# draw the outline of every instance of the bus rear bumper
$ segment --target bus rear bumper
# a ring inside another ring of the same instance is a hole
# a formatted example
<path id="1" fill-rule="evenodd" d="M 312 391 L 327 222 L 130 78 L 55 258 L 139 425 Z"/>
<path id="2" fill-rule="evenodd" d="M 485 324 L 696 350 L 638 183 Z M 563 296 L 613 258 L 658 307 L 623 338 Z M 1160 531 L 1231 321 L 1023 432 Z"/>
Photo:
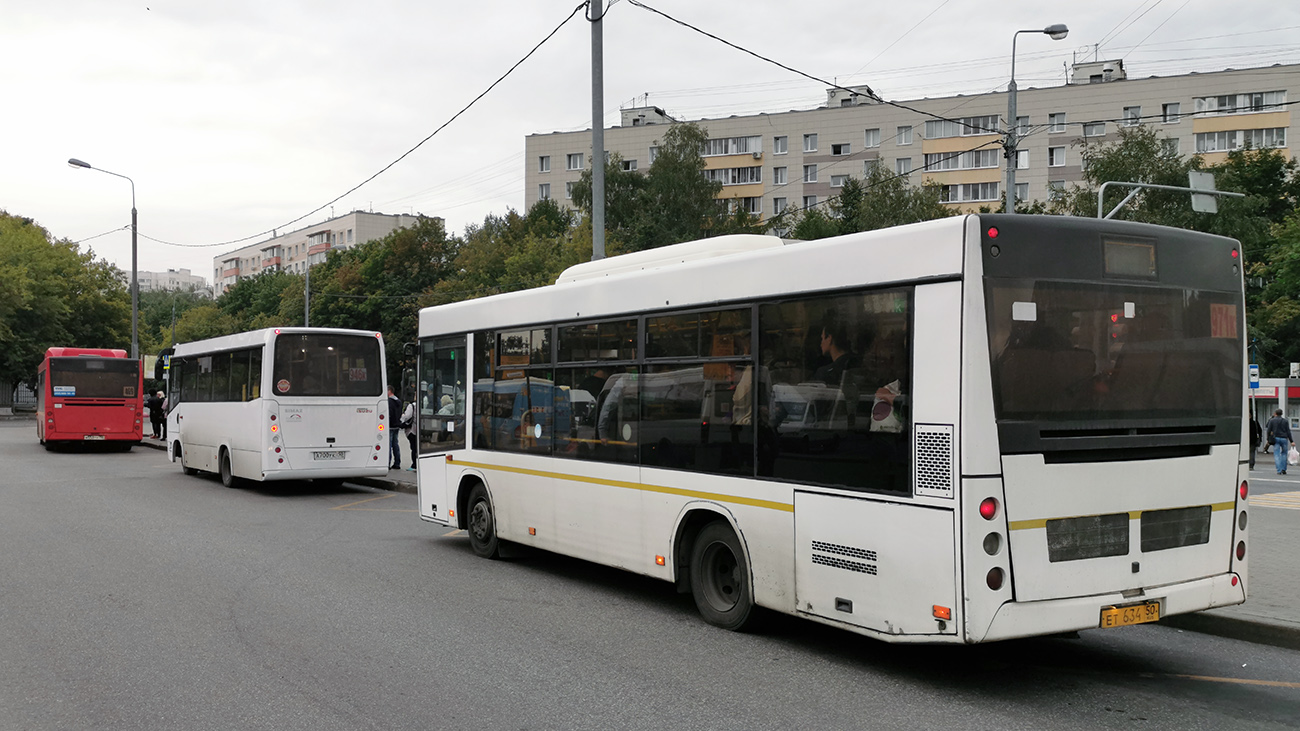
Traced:
<path id="1" fill-rule="evenodd" d="M 387 475 L 388 469 L 386 465 L 378 467 L 348 467 L 342 465 L 336 468 L 301 469 L 278 471 L 273 469 L 264 471 L 262 481 L 302 480 L 311 479 L 343 479 L 363 477 L 370 478 L 381 478 Z"/>
<path id="2" fill-rule="evenodd" d="M 1076 631 L 1099 628 L 1102 608 L 1154 601 L 1160 601 L 1160 618 L 1218 607 L 1242 604 L 1246 598 L 1244 582 L 1234 572 L 1165 586 L 1147 588 L 1142 596 L 1126 597 L 1119 593 L 1029 602 L 1010 602 L 999 608 L 983 637 L 970 637 L 969 642 L 983 642 Z"/>

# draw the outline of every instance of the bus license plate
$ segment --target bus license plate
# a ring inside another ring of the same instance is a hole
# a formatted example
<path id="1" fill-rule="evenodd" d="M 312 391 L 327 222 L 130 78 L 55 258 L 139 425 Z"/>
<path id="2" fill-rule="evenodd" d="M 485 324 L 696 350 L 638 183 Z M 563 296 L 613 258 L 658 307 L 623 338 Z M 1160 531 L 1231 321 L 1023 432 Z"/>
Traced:
<path id="1" fill-rule="evenodd" d="M 104 440 L 106 436 L 102 435 L 84 435 L 82 440 Z"/>
<path id="2" fill-rule="evenodd" d="M 1108 628 L 1125 626 L 1158 621 L 1160 617 L 1159 602 L 1152 601 L 1137 605 L 1104 607 L 1101 611 L 1100 620 L 1100 628 Z"/>
<path id="3" fill-rule="evenodd" d="M 313 460 L 342 460 L 346 458 L 346 451 L 313 451 Z"/>

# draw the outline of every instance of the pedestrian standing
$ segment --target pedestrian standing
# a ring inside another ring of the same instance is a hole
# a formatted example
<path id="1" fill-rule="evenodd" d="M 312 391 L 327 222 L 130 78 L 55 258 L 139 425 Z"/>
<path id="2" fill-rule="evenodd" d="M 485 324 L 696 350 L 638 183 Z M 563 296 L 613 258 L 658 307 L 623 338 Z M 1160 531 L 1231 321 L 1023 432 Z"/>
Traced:
<path id="1" fill-rule="evenodd" d="M 150 395 L 146 402 L 149 412 L 150 421 L 152 430 L 152 438 L 157 439 L 162 439 L 161 430 L 164 417 L 163 398 L 163 392 L 159 391 Z"/>
<path id="2" fill-rule="evenodd" d="M 416 416 L 416 402 L 412 393 L 412 398 L 406 406 L 401 416 L 400 425 L 407 437 L 410 457 L 408 471 L 415 471 L 418 452 L 417 445 Z"/>
<path id="3" fill-rule="evenodd" d="M 388 414 L 391 460 L 390 469 L 400 469 L 401 458 L 398 433 L 402 412 L 401 400 L 396 395 L 394 389 L 391 385 L 387 388 L 388 408 Z"/>
<path id="4" fill-rule="evenodd" d="M 1288 458 L 1290 449 L 1295 443 L 1288 421 L 1283 416 L 1282 409 L 1276 409 L 1272 419 L 1267 423 L 1266 428 L 1267 437 L 1274 447 L 1274 457 L 1277 474 L 1287 474 Z"/>
<path id="5" fill-rule="evenodd" d="M 1259 448 L 1262 435 L 1262 428 L 1257 418 L 1252 415 L 1249 431 L 1250 435 L 1249 454 L 1249 468 L 1253 470 L 1256 460 L 1256 454 Z"/>

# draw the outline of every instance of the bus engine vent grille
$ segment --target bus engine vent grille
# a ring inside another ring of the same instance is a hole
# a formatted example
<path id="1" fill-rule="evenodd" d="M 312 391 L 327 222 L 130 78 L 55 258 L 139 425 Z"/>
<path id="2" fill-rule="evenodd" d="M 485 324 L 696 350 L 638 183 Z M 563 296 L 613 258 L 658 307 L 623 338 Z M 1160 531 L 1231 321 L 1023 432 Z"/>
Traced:
<path id="1" fill-rule="evenodd" d="M 871 575 L 877 575 L 877 555 L 875 551 L 837 544 L 818 541 L 813 541 L 811 547 L 813 552 L 811 556 L 812 563 Z M 850 558 L 862 559 L 860 561 L 847 560 Z"/>
<path id="2" fill-rule="evenodd" d="M 952 498 L 954 493 L 954 429 L 953 425 L 935 424 L 915 424 L 915 494 L 930 497 Z"/>

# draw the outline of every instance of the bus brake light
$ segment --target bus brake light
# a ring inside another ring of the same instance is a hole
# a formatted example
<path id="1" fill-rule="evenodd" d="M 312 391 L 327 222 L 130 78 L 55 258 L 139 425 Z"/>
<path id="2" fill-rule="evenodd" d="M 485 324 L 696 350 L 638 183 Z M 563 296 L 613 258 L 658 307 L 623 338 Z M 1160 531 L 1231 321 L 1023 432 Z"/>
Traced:
<path id="1" fill-rule="evenodd" d="M 991 520 L 997 515 L 998 503 L 994 497 L 984 498 L 979 507 L 979 512 L 982 517 L 987 520 Z"/>
<path id="2" fill-rule="evenodd" d="M 1241 499 L 1246 499 L 1248 494 L 1248 486 L 1247 482 L 1243 480 L 1239 487 L 1239 494 Z"/>
<path id="3" fill-rule="evenodd" d="M 276 424 L 272 424 L 269 430 L 273 433 L 277 433 L 278 431 L 278 425 Z"/>

